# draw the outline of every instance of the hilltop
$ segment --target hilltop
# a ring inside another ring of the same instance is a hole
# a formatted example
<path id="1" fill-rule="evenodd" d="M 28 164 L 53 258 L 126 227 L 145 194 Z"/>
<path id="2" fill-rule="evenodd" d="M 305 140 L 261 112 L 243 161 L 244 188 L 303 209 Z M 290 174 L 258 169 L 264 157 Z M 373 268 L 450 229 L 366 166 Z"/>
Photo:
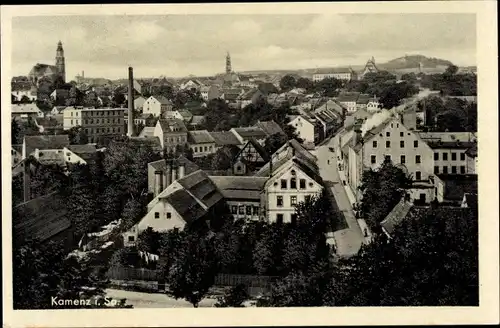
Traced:
<path id="1" fill-rule="evenodd" d="M 414 68 L 418 68 L 421 62 L 425 68 L 435 68 L 439 66 L 449 66 L 454 64 L 450 61 L 436 58 L 428 57 L 421 55 L 408 55 L 391 60 L 385 63 L 377 64 L 380 69 L 388 70 L 405 69 Z"/>

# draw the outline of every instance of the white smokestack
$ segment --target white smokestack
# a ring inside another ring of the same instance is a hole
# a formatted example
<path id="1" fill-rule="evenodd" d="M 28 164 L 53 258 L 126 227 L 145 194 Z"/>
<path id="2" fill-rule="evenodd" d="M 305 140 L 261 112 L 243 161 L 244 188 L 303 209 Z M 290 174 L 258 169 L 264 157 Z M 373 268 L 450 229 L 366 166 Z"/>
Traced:
<path id="1" fill-rule="evenodd" d="M 381 109 L 383 110 L 377 113 L 376 113 L 365 121 L 361 127 L 361 134 L 363 138 L 367 132 L 375 127 L 379 126 L 381 124 L 392 117 L 392 112 L 386 109 Z"/>

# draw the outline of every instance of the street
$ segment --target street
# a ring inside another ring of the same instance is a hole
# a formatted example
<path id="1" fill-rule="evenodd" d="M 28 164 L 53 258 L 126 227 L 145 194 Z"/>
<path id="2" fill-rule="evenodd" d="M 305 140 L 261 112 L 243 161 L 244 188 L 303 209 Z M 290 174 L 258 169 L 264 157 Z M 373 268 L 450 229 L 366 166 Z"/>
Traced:
<path id="1" fill-rule="evenodd" d="M 165 294 L 157 293 L 149 293 L 111 289 L 105 289 L 106 297 L 107 297 L 119 300 L 125 298 L 128 305 L 133 305 L 134 308 L 193 308 L 192 304 L 183 299 L 177 300 Z M 217 300 L 205 298 L 200 302 L 199 307 L 213 307 Z"/>
<path id="2" fill-rule="evenodd" d="M 331 151 L 330 148 L 335 149 L 338 142 L 338 134 L 325 144 L 318 147 L 315 152 L 318 159 L 318 164 L 321 176 L 330 190 L 334 197 L 335 206 L 343 216 L 345 224 L 339 224 L 335 229 L 333 235 L 335 240 L 337 255 L 344 257 L 348 257 L 357 254 L 365 239 L 362 231 L 355 217 L 349 198 L 341 180 L 338 169 L 337 157 L 336 153 Z"/>

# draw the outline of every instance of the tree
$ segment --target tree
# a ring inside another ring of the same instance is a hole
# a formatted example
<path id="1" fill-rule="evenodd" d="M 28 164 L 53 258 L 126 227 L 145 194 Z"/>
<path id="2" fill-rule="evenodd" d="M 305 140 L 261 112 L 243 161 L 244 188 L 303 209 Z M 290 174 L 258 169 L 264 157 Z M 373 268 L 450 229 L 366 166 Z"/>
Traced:
<path id="1" fill-rule="evenodd" d="M 296 82 L 295 77 L 294 77 L 291 75 L 284 75 L 280 81 L 280 89 L 283 91 L 288 91 L 294 88 L 296 84 Z"/>
<path id="2" fill-rule="evenodd" d="M 217 273 L 217 264 L 215 260 L 215 255 L 213 246 L 208 238 L 195 234 L 187 235 L 182 243 L 181 247 L 168 272 L 168 278 L 170 290 L 175 298 L 184 298 L 196 308 L 213 284 Z"/>
<path id="3" fill-rule="evenodd" d="M 403 170 L 393 165 L 387 158 L 378 171 L 368 170 L 363 173 L 360 189 L 363 194 L 361 202 L 359 206 L 361 213 L 366 220 L 371 229 L 376 231 L 379 230 L 379 224 L 390 212 L 405 194 L 405 190 L 411 185 L 411 179 L 407 176 Z"/>
<path id="4" fill-rule="evenodd" d="M 88 143 L 88 136 L 84 129 L 80 126 L 76 126 L 71 128 L 68 130 L 69 140 L 70 138 L 70 144 L 78 144 L 82 145 Z"/>
<path id="5" fill-rule="evenodd" d="M 265 141 L 264 147 L 268 154 L 272 154 L 286 143 L 288 140 L 287 136 L 282 134 L 283 133 L 275 133 L 267 138 Z"/>
<path id="6" fill-rule="evenodd" d="M 20 138 L 20 130 L 21 130 L 18 123 L 16 119 L 12 119 L 11 122 L 11 143 L 13 144 L 17 144 L 21 143 Z"/>
<path id="7" fill-rule="evenodd" d="M 244 307 L 243 302 L 250 298 L 248 293 L 247 288 L 244 284 L 238 284 L 227 291 L 223 297 L 219 297 L 218 302 L 214 305 L 217 307 Z"/>
<path id="8" fill-rule="evenodd" d="M 100 107 L 100 102 L 99 104 L 97 93 L 93 91 L 89 91 L 84 97 L 83 104 L 85 107 L 93 107 L 97 108 Z"/>
<path id="9" fill-rule="evenodd" d="M 231 168 L 232 166 L 232 159 L 233 159 L 228 152 L 228 150 L 224 148 L 219 148 L 213 156 L 211 162 L 211 169 L 214 170 L 227 170 Z"/>
<path id="10" fill-rule="evenodd" d="M 438 207 L 434 209 L 430 208 L 412 209 L 409 214 L 393 233 L 389 244 L 384 235 L 380 235 L 369 245 L 364 247 L 359 254 L 340 263 L 344 268 L 343 281 L 337 293 L 337 305 L 342 306 L 477 306 L 479 302 L 477 223 L 477 214 L 468 209 Z"/>
<path id="11" fill-rule="evenodd" d="M 130 198 L 125 204 L 122 215 L 123 223 L 123 230 L 126 231 L 136 224 L 146 213 L 145 207 L 141 199 L 137 198 Z"/>
<path id="12" fill-rule="evenodd" d="M 126 99 L 124 94 L 122 93 L 117 92 L 113 95 L 112 100 L 113 107 L 121 107 L 126 103 Z"/>
<path id="13" fill-rule="evenodd" d="M 160 248 L 162 235 L 158 232 L 154 230 L 150 227 L 139 234 L 137 241 L 137 249 L 143 251 L 154 254 L 158 254 Z"/>
<path id="14" fill-rule="evenodd" d="M 315 91 L 320 93 L 323 96 L 329 97 L 333 97 L 338 95 L 338 91 L 337 90 L 342 87 L 342 81 L 335 78 L 326 78 L 317 82 L 315 85 Z"/>
<path id="15" fill-rule="evenodd" d="M 309 92 L 313 91 L 314 87 L 314 85 L 313 81 L 307 78 L 300 77 L 297 81 L 295 86 L 298 88 L 302 88 Z"/>

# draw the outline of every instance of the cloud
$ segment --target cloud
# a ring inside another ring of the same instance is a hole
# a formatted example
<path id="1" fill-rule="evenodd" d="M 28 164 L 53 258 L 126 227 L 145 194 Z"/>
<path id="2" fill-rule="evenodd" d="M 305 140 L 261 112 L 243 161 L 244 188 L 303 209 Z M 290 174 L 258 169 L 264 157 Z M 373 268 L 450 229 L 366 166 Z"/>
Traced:
<path id="1" fill-rule="evenodd" d="M 121 72 L 123 67 L 130 64 L 152 73 L 159 71 L 164 75 L 209 74 L 223 71 L 226 50 L 231 53 L 235 70 L 298 68 L 363 64 L 370 56 L 375 56 L 378 61 L 391 59 L 409 53 L 420 53 L 426 55 L 443 54 L 444 59 L 474 62 L 476 45 L 475 16 L 468 14 L 387 14 L 354 15 L 350 14 L 318 15 L 197 15 L 141 16 L 90 16 L 18 17 L 13 22 L 13 57 L 16 74 L 26 74 L 35 62 L 54 62 L 56 43 L 61 38 L 65 50 L 68 74 L 79 72 L 83 69 L 105 75 L 109 72 Z M 100 67 L 100 72 L 90 67 Z"/>

